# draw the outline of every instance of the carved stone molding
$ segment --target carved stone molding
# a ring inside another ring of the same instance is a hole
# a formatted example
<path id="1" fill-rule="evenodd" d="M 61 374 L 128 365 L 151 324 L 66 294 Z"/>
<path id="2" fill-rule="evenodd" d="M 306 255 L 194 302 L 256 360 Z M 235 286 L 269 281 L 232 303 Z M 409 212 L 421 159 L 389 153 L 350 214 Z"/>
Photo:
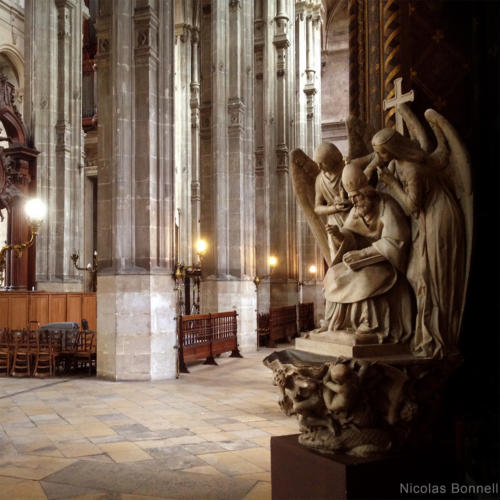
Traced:
<path id="1" fill-rule="evenodd" d="M 246 107 L 240 98 L 229 99 L 228 105 L 229 123 L 229 128 L 243 128 L 244 124 L 245 113 Z"/>
<path id="2" fill-rule="evenodd" d="M 256 175 L 260 175 L 264 173 L 264 149 L 263 147 L 259 147 L 255 152 L 255 171 Z"/>
<path id="3" fill-rule="evenodd" d="M 323 453 L 344 453 L 360 456 L 382 454 L 407 447 L 418 447 L 432 442 L 439 410 L 440 402 L 447 379 L 460 363 L 461 359 L 450 359 L 445 362 L 409 360 L 405 362 L 364 362 L 356 359 L 330 358 L 294 350 L 286 350 L 274 353 L 264 359 L 264 364 L 273 371 L 273 382 L 280 390 L 280 408 L 288 416 L 297 415 L 300 430 L 299 443 Z"/>
<path id="4" fill-rule="evenodd" d="M 289 152 L 287 146 L 284 144 L 280 144 L 277 146 L 276 153 L 277 160 L 276 167 L 276 171 L 280 173 L 288 173 L 289 165 Z"/>

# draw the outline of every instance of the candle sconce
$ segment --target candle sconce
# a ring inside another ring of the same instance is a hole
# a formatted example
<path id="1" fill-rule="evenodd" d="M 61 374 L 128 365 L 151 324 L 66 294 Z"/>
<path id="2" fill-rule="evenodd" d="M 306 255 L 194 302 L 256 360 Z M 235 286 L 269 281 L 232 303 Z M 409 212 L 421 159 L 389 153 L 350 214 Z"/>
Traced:
<path id="1" fill-rule="evenodd" d="M 199 262 L 197 265 L 191 265 L 187 266 L 177 262 L 173 276 L 176 284 L 175 290 L 178 292 L 179 312 L 180 316 L 186 312 L 189 314 L 200 314 L 200 288 L 202 272 L 202 260 L 207 250 L 208 246 L 204 240 L 199 240 L 196 245 L 196 252 Z M 191 279 L 194 284 L 192 302 L 191 299 Z M 181 293 L 182 285 L 184 283 L 184 294 Z"/>
<path id="2" fill-rule="evenodd" d="M 272 276 L 273 271 L 276 266 L 278 262 L 278 260 L 275 256 L 271 256 L 268 258 L 269 270 L 269 274 L 267 275 L 254 277 L 253 282 L 255 284 L 257 291 L 262 280 L 266 279 L 270 279 Z"/>
<path id="3" fill-rule="evenodd" d="M 18 244 L 9 244 L 2 247 L 0 251 L 0 285 L 3 286 L 5 279 L 6 257 L 6 252 L 13 249 L 15 257 L 21 258 L 24 250 L 32 246 L 35 242 L 38 231 L 42 222 L 45 217 L 47 208 L 44 202 L 39 199 L 30 199 L 25 206 L 25 210 L 30 229 L 30 238 L 25 242 Z"/>
<path id="4" fill-rule="evenodd" d="M 85 271 L 91 273 L 91 287 L 93 292 L 96 292 L 97 284 L 97 271 L 98 267 L 97 260 L 97 250 L 94 250 L 93 255 L 92 264 L 89 262 L 86 267 L 82 267 L 78 266 L 78 261 L 80 257 L 78 252 L 75 250 L 71 256 L 71 260 L 72 260 L 75 268 L 80 271 Z"/>

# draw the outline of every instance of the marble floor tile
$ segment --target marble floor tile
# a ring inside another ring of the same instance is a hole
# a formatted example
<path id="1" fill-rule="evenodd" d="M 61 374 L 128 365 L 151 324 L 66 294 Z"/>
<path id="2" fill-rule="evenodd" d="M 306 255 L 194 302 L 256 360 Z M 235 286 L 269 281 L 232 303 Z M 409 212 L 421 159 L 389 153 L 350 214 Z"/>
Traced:
<path id="1" fill-rule="evenodd" d="M 0 387 L 0 499 L 12 500 L 39 499 L 125 500 L 180 499 L 270 499 L 269 445 L 271 435 L 294 434 L 299 430 L 295 418 L 287 419 L 279 410 L 277 389 L 272 386 L 271 373 L 262 363 L 262 358 L 271 350 L 262 350 L 239 360 L 222 356 L 217 367 L 194 363 L 190 374 L 182 375 L 179 379 L 151 382 L 112 382 L 86 377 L 43 380 L 4 378 Z"/>
<path id="2" fill-rule="evenodd" d="M 106 453 L 117 463 L 133 462 L 151 459 L 150 455 L 140 448 L 132 443 L 126 442 L 120 442 L 116 443 L 104 443 L 99 445 L 100 450 Z"/>

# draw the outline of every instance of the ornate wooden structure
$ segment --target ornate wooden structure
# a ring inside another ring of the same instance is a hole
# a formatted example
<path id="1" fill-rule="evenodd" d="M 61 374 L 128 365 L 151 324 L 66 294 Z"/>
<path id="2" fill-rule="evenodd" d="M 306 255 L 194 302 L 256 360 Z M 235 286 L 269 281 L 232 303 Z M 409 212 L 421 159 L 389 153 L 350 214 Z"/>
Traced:
<path id="1" fill-rule="evenodd" d="M 9 142 L 9 148 L 0 149 L 0 209 L 6 209 L 8 215 L 7 244 L 19 244 L 29 240 L 29 227 L 24 212 L 24 206 L 25 198 L 36 192 L 36 159 L 39 153 L 34 147 L 18 110 L 14 103 L 15 93 L 15 88 L 4 75 L 0 75 L 0 119 L 8 136 L 3 138 Z M 35 283 L 35 247 L 33 246 L 19 258 L 14 257 L 12 252 L 8 253 L 6 261 L 6 277 L 4 287 L 10 290 L 30 290 Z"/>

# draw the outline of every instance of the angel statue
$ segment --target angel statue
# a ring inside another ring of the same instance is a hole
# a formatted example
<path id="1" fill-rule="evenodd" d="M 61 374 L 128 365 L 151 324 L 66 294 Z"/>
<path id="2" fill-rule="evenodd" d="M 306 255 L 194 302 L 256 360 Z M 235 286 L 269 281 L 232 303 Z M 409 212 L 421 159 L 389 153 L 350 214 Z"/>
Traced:
<path id="1" fill-rule="evenodd" d="M 396 108 L 404 119 L 410 138 L 388 128 L 368 134 L 368 127 L 353 119 L 348 122 L 351 160 L 350 175 L 342 179 L 342 186 L 335 186 L 335 196 L 328 198 L 321 194 L 322 185 L 312 177 L 319 175 L 320 167 L 303 154 L 291 153 L 291 172 L 295 193 L 329 268 L 325 278 L 326 316 L 329 332 L 347 329 L 356 332 L 371 331 L 390 341 L 409 343 L 414 356 L 438 358 L 456 353 L 470 265 L 472 234 L 472 197 L 469 156 L 456 131 L 442 115 L 430 109 L 425 112 L 425 117 L 434 133 L 437 145 L 433 151 L 423 126 L 405 103 Z M 380 239 L 388 249 L 393 242 L 392 254 L 377 253 L 398 273 L 398 285 L 403 291 L 405 274 L 413 292 L 416 311 L 411 313 L 405 291 L 390 294 L 399 296 L 399 302 L 386 301 L 384 308 L 378 303 L 387 291 L 358 298 L 359 290 L 373 285 L 381 276 L 373 271 L 377 264 L 369 263 L 356 270 L 350 261 L 361 260 L 363 255 L 343 250 L 342 246 L 355 240 L 357 251 L 368 258 Z M 380 207 L 389 206 L 400 241 L 387 234 L 387 221 L 380 220 L 388 212 Z M 340 220 L 321 221 L 320 217 L 325 213 L 341 215 Z M 372 193 L 367 181 L 356 173 L 362 167 L 366 176 L 376 188 Z M 410 228 L 410 238 L 405 241 L 403 219 Z M 346 181 L 364 186 L 361 190 L 346 187 Z M 323 209 L 314 208 L 322 196 L 327 204 Z M 342 176 L 342 168 L 337 167 L 332 177 Z M 315 186 L 316 196 L 313 203 L 312 186 Z M 342 189 L 347 190 L 348 200 L 342 195 Z M 343 290 L 345 297 L 338 293 L 334 290 Z M 368 223 L 363 211 L 368 212 Z M 394 324 L 388 318 L 398 319 Z M 376 220 L 378 225 L 369 226 Z M 372 140 L 367 144 L 369 134 Z"/>
<path id="2" fill-rule="evenodd" d="M 371 175 L 376 169 L 379 185 L 383 183 L 385 191 L 397 201 L 411 221 L 412 229 L 412 248 L 408 263 L 407 276 L 416 296 L 417 312 L 411 348 L 416 355 L 428 357 L 440 357 L 456 352 L 469 268 L 472 233 L 472 197 L 468 154 L 454 129 L 445 118 L 433 110 L 427 110 L 425 116 L 435 134 L 437 146 L 433 153 L 429 153 L 429 144 L 422 126 L 406 105 L 400 105 L 401 111 L 411 135 L 417 139 L 418 143 L 392 129 L 382 129 L 373 136 L 372 141 L 375 157 L 368 169 L 367 175 Z"/>
<path id="3" fill-rule="evenodd" d="M 296 196 L 304 211 L 312 232 L 319 246 L 321 252 L 326 262 L 330 267 L 333 256 L 333 244 L 331 238 L 326 231 L 326 225 L 337 225 L 341 227 L 352 204 L 348 199 L 341 182 L 341 177 L 344 164 L 342 155 L 336 146 L 331 143 L 323 142 L 316 149 L 312 159 L 300 149 L 293 150 L 291 154 L 291 164 L 292 180 Z M 326 218 L 325 222 L 322 217 Z"/>

